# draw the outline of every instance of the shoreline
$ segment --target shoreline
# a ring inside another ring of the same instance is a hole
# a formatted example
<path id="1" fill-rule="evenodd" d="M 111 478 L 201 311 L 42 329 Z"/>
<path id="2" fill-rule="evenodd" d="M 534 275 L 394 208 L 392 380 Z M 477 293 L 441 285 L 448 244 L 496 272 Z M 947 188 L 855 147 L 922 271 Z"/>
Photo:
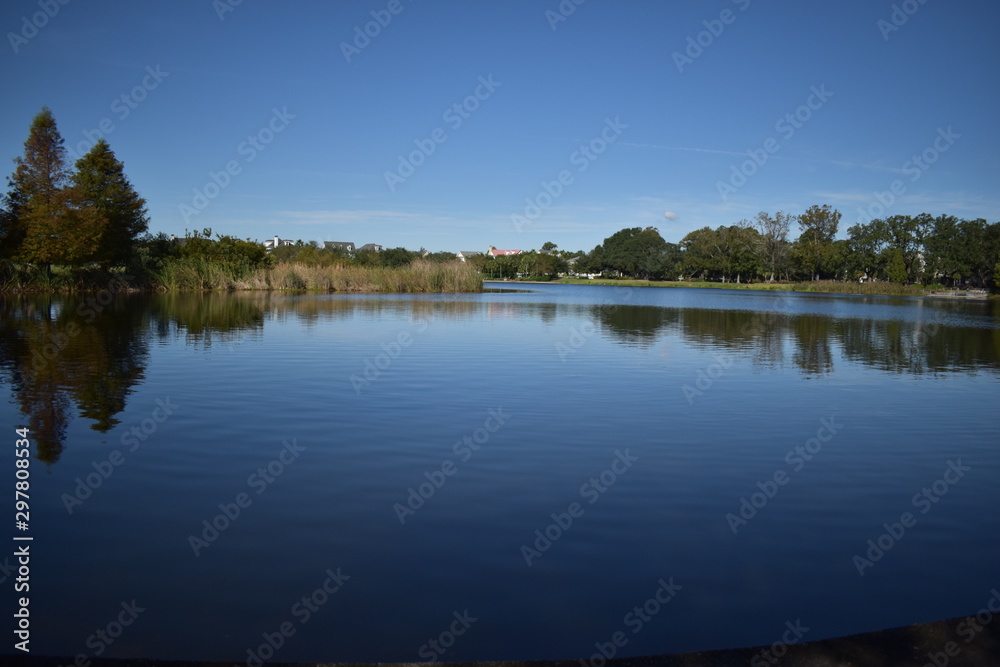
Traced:
<path id="1" fill-rule="evenodd" d="M 835 285 L 829 285 L 830 281 L 821 281 L 823 287 L 831 287 L 831 289 L 800 289 L 805 283 L 724 283 L 665 281 L 595 279 L 591 280 L 580 279 L 544 281 L 514 280 L 498 280 L 484 279 L 484 284 L 489 283 L 507 285 L 530 284 L 555 285 L 582 285 L 657 288 L 725 289 L 740 291 L 773 292 L 792 292 L 802 294 L 833 294 L 859 296 L 884 296 L 904 298 L 921 298 L 979 302 L 1000 299 L 1000 296 L 989 294 L 983 297 L 956 297 L 931 293 L 933 290 L 911 286 L 898 286 L 882 290 L 875 286 L 882 283 L 867 283 L 872 287 L 866 290 L 862 287 L 854 287 L 855 283 L 842 283 L 843 287 L 852 286 L 852 289 L 832 289 Z"/>
<path id="2" fill-rule="evenodd" d="M 760 664 L 780 664 L 785 667 L 833 667 L 839 665 L 858 667 L 921 667 L 935 663 L 952 667 L 990 667 L 1000 663 L 1000 623 L 993 622 L 994 613 L 983 608 L 977 616 L 968 616 L 796 644 L 778 643 L 741 648 L 609 659 L 605 663 L 600 656 L 559 660 L 525 660 L 443 663 L 458 666 L 499 667 L 572 667 L 605 665 L 609 667 L 729 667 Z M 233 667 L 234 661 L 178 661 L 174 660 L 89 658 L 90 667 Z M 4 663 L 10 667 L 57 667 L 74 663 L 72 657 L 38 657 L 8 654 L 3 656 Z M 264 662 L 270 667 L 408 667 L 419 663 Z"/>

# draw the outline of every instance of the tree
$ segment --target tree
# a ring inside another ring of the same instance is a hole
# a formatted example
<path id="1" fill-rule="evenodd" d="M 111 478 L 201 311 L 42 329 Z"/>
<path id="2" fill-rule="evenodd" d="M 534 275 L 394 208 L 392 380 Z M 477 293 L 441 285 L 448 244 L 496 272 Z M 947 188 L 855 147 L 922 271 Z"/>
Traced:
<path id="1" fill-rule="evenodd" d="M 543 244 L 541 250 L 545 252 L 549 252 L 554 250 L 558 247 L 558 245 L 550 241 Z"/>
<path id="2" fill-rule="evenodd" d="M 621 230 L 605 240 L 603 246 L 605 263 L 607 267 L 627 275 L 637 276 L 648 280 L 654 275 L 661 274 L 665 268 L 665 255 L 669 248 L 655 227 L 633 228 Z"/>
<path id="3" fill-rule="evenodd" d="M 7 177 L 8 190 L 0 203 L 0 259 L 11 259 L 17 254 L 23 244 L 25 232 L 22 222 L 22 218 L 25 201 L 24 193 L 11 177 Z"/>
<path id="4" fill-rule="evenodd" d="M 754 224 L 760 235 L 757 245 L 758 254 L 763 265 L 769 268 L 770 272 L 769 282 L 774 282 L 776 270 L 787 252 L 788 247 L 787 238 L 792 218 L 791 216 L 780 211 L 773 216 L 763 211 L 756 216 Z"/>
<path id="5" fill-rule="evenodd" d="M 811 280 L 818 280 L 821 268 L 828 263 L 841 217 L 841 213 L 827 205 L 820 206 L 814 205 L 798 218 L 800 230 L 800 236 L 796 243 L 798 247 L 798 255 L 803 265 L 809 271 Z"/>
<path id="6" fill-rule="evenodd" d="M 681 241 L 680 246 L 683 257 L 682 264 L 684 272 L 691 276 L 699 276 L 703 279 L 710 279 L 722 272 L 722 262 L 718 253 L 719 243 L 717 239 L 718 231 L 705 227 L 688 233 Z"/>
<path id="7" fill-rule="evenodd" d="M 889 258 L 887 252 L 889 248 L 890 236 L 885 220 L 875 219 L 866 224 L 858 224 L 848 229 L 848 245 L 851 257 L 851 262 L 855 270 L 863 274 L 869 279 L 875 279 L 886 264 Z"/>
<path id="8" fill-rule="evenodd" d="M 124 264 L 129 260 L 138 237 L 147 231 L 149 220 L 145 206 L 145 200 L 138 195 L 124 173 L 124 165 L 117 158 L 104 139 L 99 139 L 88 153 L 78 160 L 72 180 L 87 206 L 93 206 L 106 220 L 94 258 L 104 264 Z"/>
<path id="9" fill-rule="evenodd" d="M 106 221 L 97 209 L 89 205 L 79 189 L 71 186 L 65 160 L 66 152 L 51 111 L 45 106 L 34 118 L 24 148 L 24 156 L 15 159 L 16 169 L 9 181 L 12 192 L 6 198 L 7 234 L 20 240 L 20 245 L 13 253 L 14 259 L 48 266 L 52 264 L 77 264 L 91 259 L 96 253 L 98 242 Z"/>
<path id="10" fill-rule="evenodd" d="M 915 217 L 902 215 L 892 216 L 884 220 L 885 232 L 888 238 L 888 246 L 890 252 L 898 250 L 902 258 L 907 276 L 907 280 L 919 278 L 923 268 L 921 264 L 923 251 L 926 239 L 930 234 L 933 227 L 933 218 L 926 213 Z"/>
<path id="11" fill-rule="evenodd" d="M 892 282 L 900 284 L 905 284 L 907 280 L 907 270 L 902 251 L 898 248 L 893 248 L 889 253 L 889 262 L 886 270 L 887 278 Z"/>

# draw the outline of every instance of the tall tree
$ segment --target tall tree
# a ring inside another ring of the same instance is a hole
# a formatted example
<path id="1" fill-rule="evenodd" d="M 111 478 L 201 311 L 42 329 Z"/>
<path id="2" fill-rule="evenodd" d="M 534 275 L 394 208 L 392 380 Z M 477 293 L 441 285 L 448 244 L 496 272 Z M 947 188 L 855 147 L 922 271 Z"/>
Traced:
<path id="1" fill-rule="evenodd" d="M 804 266 L 809 270 L 811 279 L 818 280 L 821 268 L 829 262 L 835 236 L 837 232 L 842 213 L 826 205 L 821 206 L 813 205 L 803 214 L 798 217 L 798 222 L 800 229 L 800 235 L 797 241 L 799 256 Z"/>
<path id="2" fill-rule="evenodd" d="M 24 148 L 24 155 L 15 159 L 16 169 L 9 182 L 16 202 L 12 227 L 22 240 L 14 255 L 14 259 L 48 266 L 55 263 L 74 264 L 89 260 L 95 253 L 99 236 L 105 222 L 98 210 L 87 205 L 78 189 L 71 187 L 66 162 L 66 151 L 51 111 L 46 106 L 34 118 Z"/>
<path id="3" fill-rule="evenodd" d="M 78 160 L 72 180 L 84 202 L 101 213 L 106 221 L 93 258 L 107 265 L 127 263 L 138 237 L 147 231 L 149 220 L 145 206 L 145 200 L 139 196 L 124 173 L 124 167 L 104 139 L 99 139 L 89 152 Z"/>
<path id="4" fill-rule="evenodd" d="M 891 237 L 886 220 L 876 219 L 866 223 L 860 223 L 848 228 L 848 245 L 851 257 L 851 262 L 857 271 L 869 279 L 875 279 L 889 261 L 888 251 L 890 247 Z"/>
<path id="5" fill-rule="evenodd" d="M 769 282 L 774 282 L 777 268 L 783 259 L 788 249 L 787 236 L 789 232 L 792 216 L 779 211 L 774 216 L 762 211 L 755 217 L 754 224 L 760 234 L 758 245 L 758 251 L 762 264 L 768 268 L 770 272 Z"/>
<path id="6" fill-rule="evenodd" d="M 623 229 L 603 241 L 604 259 L 607 266 L 626 275 L 637 276 L 643 279 L 648 279 L 663 272 L 665 268 L 665 256 L 668 251 L 667 244 L 655 227 Z"/>

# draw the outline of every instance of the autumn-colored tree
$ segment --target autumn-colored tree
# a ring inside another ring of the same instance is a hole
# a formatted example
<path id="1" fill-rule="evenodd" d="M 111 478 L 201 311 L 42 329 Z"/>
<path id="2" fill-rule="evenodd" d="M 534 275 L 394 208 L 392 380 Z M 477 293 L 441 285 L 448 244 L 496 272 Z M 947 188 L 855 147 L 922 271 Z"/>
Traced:
<path id="1" fill-rule="evenodd" d="M 73 183 L 87 205 L 96 209 L 105 218 L 106 223 L 100 236 L 93 258 L 106 265 L 126 263 L 129 259 L 137 238 L 148 229 L 148 219 L 144 199 L 139 196 L 124 173 L 124 167 L 104 139 L 99 139 L 89 152 L 77 161 L 75 173 L 72 178 Z"/>
<path id="2" fill-rule="evenodd" d="M 45 106 L 34 118 L 24 148 L 24 155 L 15 159 L 16 169 L 9 181 L 11 190 L 6 199 L 15 204 L 8 213 L 11 218 L 9 226 L 20 242 L 13 254 L 14 259 L 46 266 L 53 264 L 76 264 L 87 261 L 95 254 L 100 234 L 106 221 L 97 209 L 87 204 L 79 189 L 71 186 L 66 163 L 66 151 L 51 111 Z"/>

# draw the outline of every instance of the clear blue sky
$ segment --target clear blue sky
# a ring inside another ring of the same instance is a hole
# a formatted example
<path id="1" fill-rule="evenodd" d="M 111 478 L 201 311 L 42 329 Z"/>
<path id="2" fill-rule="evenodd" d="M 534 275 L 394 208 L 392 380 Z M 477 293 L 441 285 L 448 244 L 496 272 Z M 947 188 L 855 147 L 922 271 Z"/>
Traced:
<path id="1" fill-rule="evenodd" d="M 909 0 L 893 25 L 893 3 L 868 0 L 825 2 L 782 0 L 585 0 L 564 22 L 552 19 L 560 0 L 348 0 L 283 3 L 246 0 L 220 15 L 228 0 L 157 2 L 70 1 L 51 17 L 37 15 L 37 34 L 23 23 L 41 10 L 37 0 L 6 0 L 0 9 L 3 106 L 0 158 L 21 155 L 31 120 L 44 104 L 52 109 L 68 147 L 88 149 L 105 119 L 106 137 L 149 207 L 152 230 L 178 234 L 205 227 L 242 237 L 348 241 L 439 250 L 540 247 L 547 240 L 567 249 L 589 249 L 622 227 L 653 225 L 673 243 L 697 227 L 732 224 L 761 210 L 800 213 L 813 204 L 832 204 L 844 213 L 842 231 L 880 206 L 874 193 L 897 191 L 883 214 L 943 213 L 1000 221 L 1000 94 L 1000 5 L 993 0 Z M 407 178 L 386 183 L 419 140 L 435 148 Z M 346 58 L 344 49 L 374 16 L 392 19 Z M 231 161 L 234 173 L 224 189 L 209 185 L 206 201 L 194 199 Z M 749 151 L 768 158 L 760 167 L 748 162 L 746 182 L 731 178 Z M 676 62 L 690 40 L 706 45 L 688 62 Z M 561 171 L 565 180 L 550 205 L 542 182 L 557 182 Z M 539 198 L 543 208 L 525 217 L 526 198 Z M 462 115 L 450 110 L 479 89 Z M 601 155 L 577 152 L 593 140 Z M 926 151 L 933 165 L 908 162 Z"/>

